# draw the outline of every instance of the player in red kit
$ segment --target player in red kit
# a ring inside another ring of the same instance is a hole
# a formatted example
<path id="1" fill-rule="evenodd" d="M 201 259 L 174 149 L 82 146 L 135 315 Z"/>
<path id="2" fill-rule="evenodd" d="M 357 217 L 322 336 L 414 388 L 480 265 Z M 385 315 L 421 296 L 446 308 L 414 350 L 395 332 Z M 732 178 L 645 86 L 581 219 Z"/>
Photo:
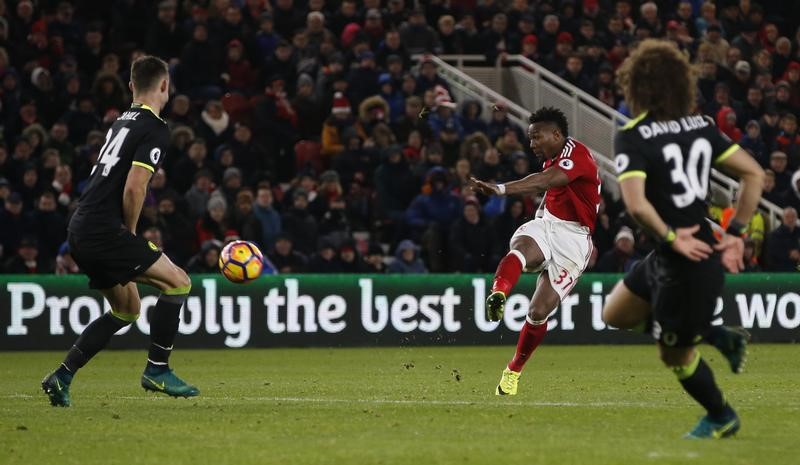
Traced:
<path id="1" fill-rule="evenodd" d="M 474 189 L 486 195 L 501 195 L 546 193 L 535 219 L 520 226 L 510 241 L 510 251 L 498 264 L 490 295 L 487 299 L 487 319 L 498 322 L 502 317 L 506 299 L 525 268 L 540 272 L 525 323 L 519 337 L 515 355 L 504 371 L 496 391 L 496 395 L 515 395 L 523 366 L 543 339 L 547 329 L 547 317 L 570 292 L 586 267 L 593 247 L 591 236 L 594 228 L 600 197 L 600 181 L 597 166 L 587 147 L 569 136 L 566 117 L 559 109 L 545 107 L 530 115 L 528 131 L 532 151 L 543 163 L 543 171 L 506 184 L 493 184 L 471 178 Z"/>

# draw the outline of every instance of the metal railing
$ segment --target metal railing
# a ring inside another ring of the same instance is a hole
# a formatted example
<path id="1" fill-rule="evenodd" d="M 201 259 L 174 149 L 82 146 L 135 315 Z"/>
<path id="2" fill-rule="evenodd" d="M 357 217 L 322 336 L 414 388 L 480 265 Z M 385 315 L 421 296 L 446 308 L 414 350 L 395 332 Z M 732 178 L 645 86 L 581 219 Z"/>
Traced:
<path id="1" fill-rule="evenodd" d="M 504 102 L 509 111 L 509 119 L 526 128 L 529 110 L 545 106 L 554 106 L 563 110 L 567 116 L 572 134 L 588 146 L 595 156 L 603 178 L 605 190 L 617 196 L 619 191 L 613 160 L 614 154 L 613 142 L 618 127 L 629 121 L 628 117 L 610 107 L 593 96 L 572 85 L 537 63 L 521 55 L 510 55 L 497 62 L 494 67 L 479 66 L 486 63 L 483 57 L 475 55 L 449 55 L 432 57 L 439 67 L 439 74 L 451 83 L 456 101 L 462 100 L 466 97 L 480 101 L 486 114 L 495 102 Z M 711 184 L 732 199 L 739 187 L 738 182 L 716 169 L 711 170 Z M 758 206 L 767 219 L 770 230 L 781 224 L 782 209 L 762 197 Z"/>

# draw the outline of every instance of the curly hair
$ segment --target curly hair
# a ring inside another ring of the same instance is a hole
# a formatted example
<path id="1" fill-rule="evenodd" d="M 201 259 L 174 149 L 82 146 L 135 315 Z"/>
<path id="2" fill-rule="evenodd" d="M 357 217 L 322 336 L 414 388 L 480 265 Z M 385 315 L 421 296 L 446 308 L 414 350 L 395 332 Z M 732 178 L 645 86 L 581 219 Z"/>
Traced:
<path id="1" fill-rule="evenodd" d="M 554 107 L 543 107 L 532 113 L 529 118 L 529 123 L 532 124 L 542 122 L 551 123 L 557 125 L 563 137 L 568 137 L 568 122 L 564 113 L 560 110 Z"/>
<path id="2" fill-rule="evenodd" d="M 695 105 L 697 77 L 687 58 L 670 42 L 664 40 L 648 39 L 641 42 L 638 46 L 617 70 L 617 81 L 632 112 L 636 115 L 646 112 L 653 118 L 657 120 L 675 119 L 689 114 Z"/>

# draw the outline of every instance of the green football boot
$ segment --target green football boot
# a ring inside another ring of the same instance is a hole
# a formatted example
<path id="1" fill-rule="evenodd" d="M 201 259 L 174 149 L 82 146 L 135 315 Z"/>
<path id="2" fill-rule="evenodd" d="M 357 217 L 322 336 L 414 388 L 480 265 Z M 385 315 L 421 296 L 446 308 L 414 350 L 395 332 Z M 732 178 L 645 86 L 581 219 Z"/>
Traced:
<path id="1" fill-rule="evenodd" d="M 506 295 L 501 291 L 494 291 L 486 300 L 486 317 L 488 321 L 500 321 L 503 317 L 505 302 L 506 304 Z"/>
<path id="2" fill-rule="evenodd" d="M 683 438 L 690 439 L 719 439 L 732 436 L 740 429 L 741 423 L 737 414 L 733 411 L 730 416 L 722 421 L 715 421 L 706 416 L 701 419 L 692 431 L 686 434 Z"/>
<path id="3" fill-rule="evenodd" d="M 43 390 L 48 397 L 52 406 L 69 407 L 70 405 L 69 384 L 60 379 L 57 374 L 54 372 L 45 377 L 42 381 L 41 386 Z"/>
<path id="4" fill-rule="evenodd" d="M 743 372 L 747 357 L 747 344 L 750 339 L 750 333 L 743 328 L 739 327 L 732 327 L 721 326 L 715 327 L 713 335 L 709 341 L 713 346 L 717 348 L 728 361 L 732 372 L 738 374 Z"/>
<path id="5" fill-rule="evenodd" d="M 173 373 L 174 372 L 171 368 L 159 373 L 156 373 L 148 369 L 146 369 L 141 378 L 141 385 L 147 391 L 163 393 L 173 397 L 182 397 L 186 398 L 191 397 L 198 396 L 200 392 L 198 388 L 185 382 Z"/>

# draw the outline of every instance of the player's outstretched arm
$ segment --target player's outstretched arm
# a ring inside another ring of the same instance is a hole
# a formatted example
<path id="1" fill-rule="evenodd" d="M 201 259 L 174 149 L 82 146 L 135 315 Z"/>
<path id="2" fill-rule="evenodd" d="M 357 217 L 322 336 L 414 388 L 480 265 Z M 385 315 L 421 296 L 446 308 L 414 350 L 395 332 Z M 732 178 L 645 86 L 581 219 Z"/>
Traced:
<path id="1" fill-rule="evenodd" d="M 561 169 L 553 168 L 549 168 L 539 173 L 531 174 L 522 179 L 503 184 L 496 184 L 478 180 L 474 177 L 470 177 L 470 181 L 473 189 L 485 195 L 523 195 L 540 193 L 545 191 L 552 187 L 566 186 L 569 182 L 569 178 Z"/>
<path id="2" fill-rule="evenodd" d="M 620 186 L 623 199 L 627 211 L 635 220 L 639 224 L 655 237 L 670 243 L 673 250 L 693 261 L 699 261 L 707 258 L 714 251 L 708 244 L 693 236 L 700 229 L 700 225 L 684 228 L 679 228 L 674 231 L 663 220 L 653 206 L 647 199 L 645 195 L 645 178 L 637 176 L 625 179 L 620 182 Z"/>
<path id="3" fill-rule="evenodd" d="M 136 234 L 136 229 L 147 191 L 147 186 L 152 175 L 152 171 L 140 166 L 132 165 L 127 177 L 123 192 L 122 209 L 124 224 L 132 234 Z"/>
<path id="4" fill-rule="evenodd" d="M 729 156 L 723 159 L 719 163 L 720 168 L 727 173 L 738 177 L 740 181 L 736 211 L 728 229 L 732 233 L 724 235 L 715 248 L 722 253 L 721 260 L 726 269 L 730 272 L 735 273 L 744 269 L 743 257 L 744 245 L 741 234 L 755 212 L 762 194 L 765 175 L 763 170 L 745 150 L 739 148 Z"/>

